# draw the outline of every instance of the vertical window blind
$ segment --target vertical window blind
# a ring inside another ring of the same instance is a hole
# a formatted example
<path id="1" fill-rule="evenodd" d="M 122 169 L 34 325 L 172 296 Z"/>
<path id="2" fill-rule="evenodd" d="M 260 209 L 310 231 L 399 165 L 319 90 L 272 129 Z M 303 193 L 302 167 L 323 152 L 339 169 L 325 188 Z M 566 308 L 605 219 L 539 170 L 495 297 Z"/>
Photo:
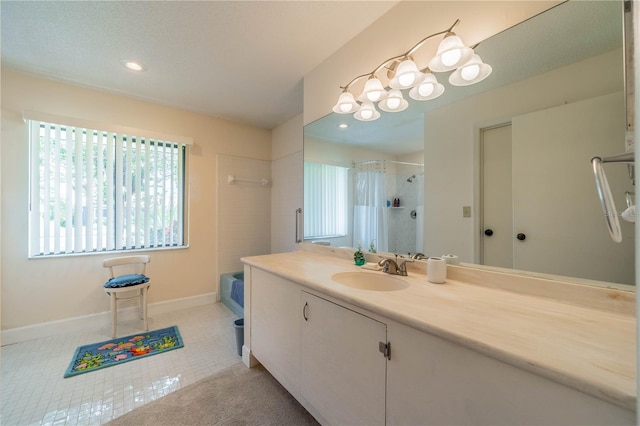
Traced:
<path id="1" fill-rule="evenodd" d="M 30 170 L 30 256 L 36 256 L 181 246 L 185 246 L 185 190 L 186 144 L 108 131 L 30 120 L 31 165 Z"/>
<path id="2" fill-rule="evenodd" d="M 304 225 L 304 238 L 312 238 L 347 235 L 348 231 L 348 168 L 324 164 L 304 162 L 304 210 L 305 214 Z"/>

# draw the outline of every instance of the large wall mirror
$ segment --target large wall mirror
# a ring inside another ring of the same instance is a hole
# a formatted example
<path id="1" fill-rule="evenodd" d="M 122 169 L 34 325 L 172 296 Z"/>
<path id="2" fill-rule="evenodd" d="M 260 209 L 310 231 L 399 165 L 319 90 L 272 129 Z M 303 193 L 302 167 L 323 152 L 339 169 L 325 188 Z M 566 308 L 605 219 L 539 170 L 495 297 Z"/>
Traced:
<path id="1" fill-rule="evenodd" d="M 424 102 L 412 101 L 403 113 L 385 113 L 375 122 L 360 122 L 349 115 L 331 114 L 304 127 L 305 183 L 305 242 L 344 247 L 362 245 L 363 249 L 402 254 L 421 252 L 431 257 L 453 252 L 470 266 L 506 268 L 576 278 L 588 284 L 634 284 L 634 224 L 621 220 L 623 241 L 617 244 L 610 239 L 596 191 L 590 159 L 595 156 L 610 156 L 625 152 L 626 109 L 625 103 L 622 2 L 595 1 L 591 2 L 568 1 L 482 42 L 475 50 L 493 69 L 493 74 L 478 85 L 460 88 L 447 85 L 448 73 L 437 74 L 446 91 L 439 99 Z M 613 164 L 604 166 L 619 212 L 635 201 L 633 171 L 625 165 Z M 333 183 L 336 174 L 343 181 L 335 187 L 322 182 L 328 175 Z"/>

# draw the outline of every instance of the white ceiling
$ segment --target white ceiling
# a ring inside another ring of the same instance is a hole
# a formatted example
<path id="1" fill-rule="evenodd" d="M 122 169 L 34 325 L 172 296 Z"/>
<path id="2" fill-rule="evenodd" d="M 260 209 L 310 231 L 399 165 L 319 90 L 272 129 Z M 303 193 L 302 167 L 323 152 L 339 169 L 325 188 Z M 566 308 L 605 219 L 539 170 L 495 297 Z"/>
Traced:
<path id="1" fill-rule="evenodd" d="M 397 1 L 111 1 L 1 1 L 1 59 L 4 66 L 35 74 L 88 86 L 265 128 L 272 128 L 302 112 L 302 77 L 392 7 Z M 149 68 L 143 73 L 133 73 L 119 64 L 122 58 L 137 59 Z"/>

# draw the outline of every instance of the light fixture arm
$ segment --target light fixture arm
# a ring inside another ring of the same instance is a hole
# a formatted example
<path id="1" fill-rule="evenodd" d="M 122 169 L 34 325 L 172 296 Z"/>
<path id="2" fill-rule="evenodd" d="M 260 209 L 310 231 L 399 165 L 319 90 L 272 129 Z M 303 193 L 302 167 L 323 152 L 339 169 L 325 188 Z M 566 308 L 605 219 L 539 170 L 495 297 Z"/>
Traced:
<path id="1" fill-rule="evenodd" d="M 345 91 L 347 91 L 351 85 L 362 78 L 367 77 L 372 77 L 376 75 L 379 71 L 386 67 L 390 62 L 398 60 L 402 58 L 408 58 L 412 54 L 428 40 L 439 35 L 450 33 L 461 20 L 457 19 L 448 29 L 430 35 L 426 37 L 420 41 L 409 50 L 406 53 L 392 57 L 388 59 L 383 62 L 371 72 L 366 74 L 360 75 L 354 78 L 345 86 L 341 86 L 339 87 Z"/>
<path id="2" fill-rule="evenodd" d="M 459 19 L 455 19 L 457 20 L 447 29 L 430 35 L 421 40 L 408 51 L 403 55 L 400 57 L 407 57 L 414 53 L 417 49 L 421 47 L 425 42 L 431 38 L 435 37 L 439 35 L 451 33 L 455 27 L 460 21 Z"/>
<path id="3" fill-rule="evenodd" d="M 375 74 L 375 72 L 371 73 L 360 75 L 352 79 L 348 84 L 344 86 L 341 86 L 339 87 L 345 91 L 347 91 L 351 85 L 360 79 L 365 77 L 369 77 Z"/>

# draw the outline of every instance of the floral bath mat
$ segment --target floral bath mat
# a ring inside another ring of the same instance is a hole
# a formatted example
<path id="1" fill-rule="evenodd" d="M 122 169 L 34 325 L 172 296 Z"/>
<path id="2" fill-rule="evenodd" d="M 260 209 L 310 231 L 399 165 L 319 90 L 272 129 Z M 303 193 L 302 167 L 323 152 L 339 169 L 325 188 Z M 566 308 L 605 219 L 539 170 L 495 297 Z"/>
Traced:
<path id="1" fill-rule="evenodd" d="M 134 360 L 180 348 L 184 346 L 180 333 L 177 326 L 137 334 L 82 346 L 77 348 L 71 362 L 64 375 L 65 378 Z"/>

